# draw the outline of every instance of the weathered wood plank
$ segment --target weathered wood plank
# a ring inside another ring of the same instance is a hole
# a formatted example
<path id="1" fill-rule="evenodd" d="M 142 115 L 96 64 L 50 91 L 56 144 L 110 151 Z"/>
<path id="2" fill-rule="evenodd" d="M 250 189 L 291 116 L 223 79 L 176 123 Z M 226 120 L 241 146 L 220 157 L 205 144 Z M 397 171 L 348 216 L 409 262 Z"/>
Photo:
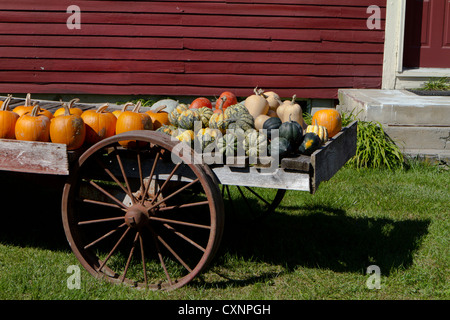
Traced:
<path id="1" fill-rule="evenodd" d="M 250 167 L 241 168 L 225 166 L 212 168 L 212 170 L 216 175 L 221 184 L 230 185 L 267 188 L 291 190 L 304 191 L 310 191 L 310 178 L 309 174 L 296 172 L 288 172 L 281 168 L 278 168 L 274 170 L 267 170 Z"/>
<path id="2" fill-rule="evenodd" d="M 0 170 L 19 172 L 34 173 L 58 175 L 69 175 L 69 163 L 66 145 L 53 143 L 41 142 L 20 141 L 16 140 L 0 139 Z"/>
<path id="3" fill-rule="evenodd" d="M 357 121 L 353 121 L 349 126 L 345 128 L 324 145 L 322 148 L 314 152 L 311 156 L 311 162 L 313 169 L 313 174 L 311 180 L 311 193 L 315 193 L 321 182 L 329 180 L 350 158 L 354 156 L 356 152 L 357 132 Z"/>

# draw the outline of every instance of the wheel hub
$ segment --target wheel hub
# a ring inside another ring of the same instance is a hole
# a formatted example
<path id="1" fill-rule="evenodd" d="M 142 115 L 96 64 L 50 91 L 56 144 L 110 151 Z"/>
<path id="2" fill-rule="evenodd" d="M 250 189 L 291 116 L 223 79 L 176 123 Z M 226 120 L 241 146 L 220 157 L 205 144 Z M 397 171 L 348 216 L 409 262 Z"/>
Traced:
<path id="1" fill-rule="evenodd" d="M 136 205 L 131 206 L 127 211 L 124 218 L 126 223 L 129 227 L 136 228 L 140 228 L 147 224 L 149 219 L 149 216 L 145 207 L 139 204 L 134 204 Z"/>

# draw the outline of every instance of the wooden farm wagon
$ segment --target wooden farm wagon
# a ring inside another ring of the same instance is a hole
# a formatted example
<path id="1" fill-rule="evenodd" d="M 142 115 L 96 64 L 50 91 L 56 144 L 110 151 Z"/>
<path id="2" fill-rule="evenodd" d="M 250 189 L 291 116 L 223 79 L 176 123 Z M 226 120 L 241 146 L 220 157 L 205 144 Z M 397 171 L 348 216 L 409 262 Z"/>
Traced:
<path id="1" fill-rule="evenodd" d="M 322 181 L 328 180 L 355 154 L 357 122 L 353 122 L 311 155 L 283 158 L 276 166 L 240 164 L 211 164 L 195 152 L 174 152 L 181 142 L 175 141 L 165 134 L 148 130 L 126 132 L 103 140 L 85 149 L 68 151 L 65 145 L 46 142 L 34 142 L 0 139 L 0 169 L 5 171 L 68 176 L 62 194 L 62 219 L 66 236 L 72 251 L 84 268 L 96 277 L 107 279 L 111 282 L 152 289 L 170 290 L 183 286 L 204 270 L 213 258 L 219 246 L 224 227 L 224 201 L 233 198 L 231 194 L 238 195 L 241 203 L 247 204 L 252 212 L 261 217 L 275 210 L 282 200 L 287 189 L 314 193 Z M 54 111 L 61 103 L 53 101 L 38 101 L 41 107 Z M 123 148 L 118 142 L 128 140 L 137 141 L 135 148 Z M 262 194 L 263 188 L 275 189 L 270 199 Z M 23 103 L 23 99 L 12 98 L 10 107 Z M 93 104 L 76 104 L 83 109 L 96 108 Z M 235 207 L 235 213 L 239 216 L 240 209 Z"/>

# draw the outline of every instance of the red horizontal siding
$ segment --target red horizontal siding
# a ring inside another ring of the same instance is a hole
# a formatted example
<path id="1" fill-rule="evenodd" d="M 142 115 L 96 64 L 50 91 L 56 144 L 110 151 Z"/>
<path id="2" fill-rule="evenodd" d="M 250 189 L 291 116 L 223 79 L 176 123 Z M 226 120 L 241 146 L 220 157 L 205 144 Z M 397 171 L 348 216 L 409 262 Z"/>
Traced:
<path id="1" fill-rule="evenodd" d="M 294 95 L 306 98 L 336 98 L 338 88 L 380 88 L 384 41 L 384 20 L 382 22 L 382 30 L 369 30 L 366 25 L 368 15 L 365 11 L 369 5 L 380 5 L 384 17 L 386 0 L 220 0 L 188 1 L 89 1 L 46 0 L 38 2 L 30 0 L 17 0 L 0 4 L 0 93 L 60 93 L 174 95 L 217 95 L 224 90 L 234 90 L 237 95 L 246 96 L 257 86 L 270 90 L 275 90 L 284 97 Z M 68 30 L 66 21 L 70 14 L 66 13 L 66 7 L 76 3 L 81 9 L 81 29 Z"/>

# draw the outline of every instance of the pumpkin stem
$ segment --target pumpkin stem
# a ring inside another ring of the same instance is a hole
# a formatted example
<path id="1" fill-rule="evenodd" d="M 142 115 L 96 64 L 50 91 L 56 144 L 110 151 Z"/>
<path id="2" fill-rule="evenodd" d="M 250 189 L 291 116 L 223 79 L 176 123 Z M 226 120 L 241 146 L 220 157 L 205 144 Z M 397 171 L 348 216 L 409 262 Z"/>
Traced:
<path id="1" fill-rule="evenodd" d="M 296 94 L 294 94 L 292 98 L 292 100 L 291 104 L 295 104 L 296 96 Z"/>
<path id="2" fill-rule="evenodd" d="M 138 113 L 141 106 L 141 101 L 138 101 L 135 106 L 132 110 L 132 112 L 134 112 Z"/>
<path id="3" fill-rule="evenodd" d="M 134 105 L 132 102 L 129 102 L 125 103 L 126 104 L 122 107 L 121 111 L 123 112 L 126 111 L 129 106 Z"/>
<path id="4" fill-rule="evenodd" d="M 81 100 L 78 98 L 74 98 L 76 99 L 72 99 L 69 103 L 69 106 L 67 107 L 72 108 L 74 103 L 78 102 Z"/>
<path id="5" fill-rule="evenodd" d="M 26 96 L 25 101 L 25 105 L 26 107 L 31 106 L 31 95 L 29 92 Z"/>
<path id="6" fill-rule="evenodd" d="M 64 108 L 64 116 L 69 116 L 70 114 L 70 108 L 66 103 L 62 103 L 62 107 Z"/>
<path id="7" fill-rule="evenodd" d="M 159 112 L 167 107 L 166 105 L 161 105 L 163 106 L 160 106 L 154 109 L 153 111 L 154 113 L 158 113 Z"/>
<path id="8" fill-rule="evenodd" d="M 33 108 L 31 114 L 32 117 L 36 117 L 41 110 L 38 104 L 36 102 L 33 106 Z"/>
<path id="9" fill-rule="evenodd" d="M 110 104 L 106 103 L 102 105 L 95 111 L 98 113 L 103 113 L 108 107 L 109 105 Z"/>
<path id="10" fill-rule="evenodd" d="M 12 96 L 10 95 L 8 95 L 6 99 L 4 101 L 0 109 L 2 111 L 7 111 L 11 110 L 9 108 L 9 104 L 11 100 Z"/>
<path id="11" fill-rule="evenodd" d="M 223 105 L 224 103 L 227 99 L 226 95 L 225 97 L 224 95 L 221 99 L 219 106 L 219 110 L 223 113 Z"/>

